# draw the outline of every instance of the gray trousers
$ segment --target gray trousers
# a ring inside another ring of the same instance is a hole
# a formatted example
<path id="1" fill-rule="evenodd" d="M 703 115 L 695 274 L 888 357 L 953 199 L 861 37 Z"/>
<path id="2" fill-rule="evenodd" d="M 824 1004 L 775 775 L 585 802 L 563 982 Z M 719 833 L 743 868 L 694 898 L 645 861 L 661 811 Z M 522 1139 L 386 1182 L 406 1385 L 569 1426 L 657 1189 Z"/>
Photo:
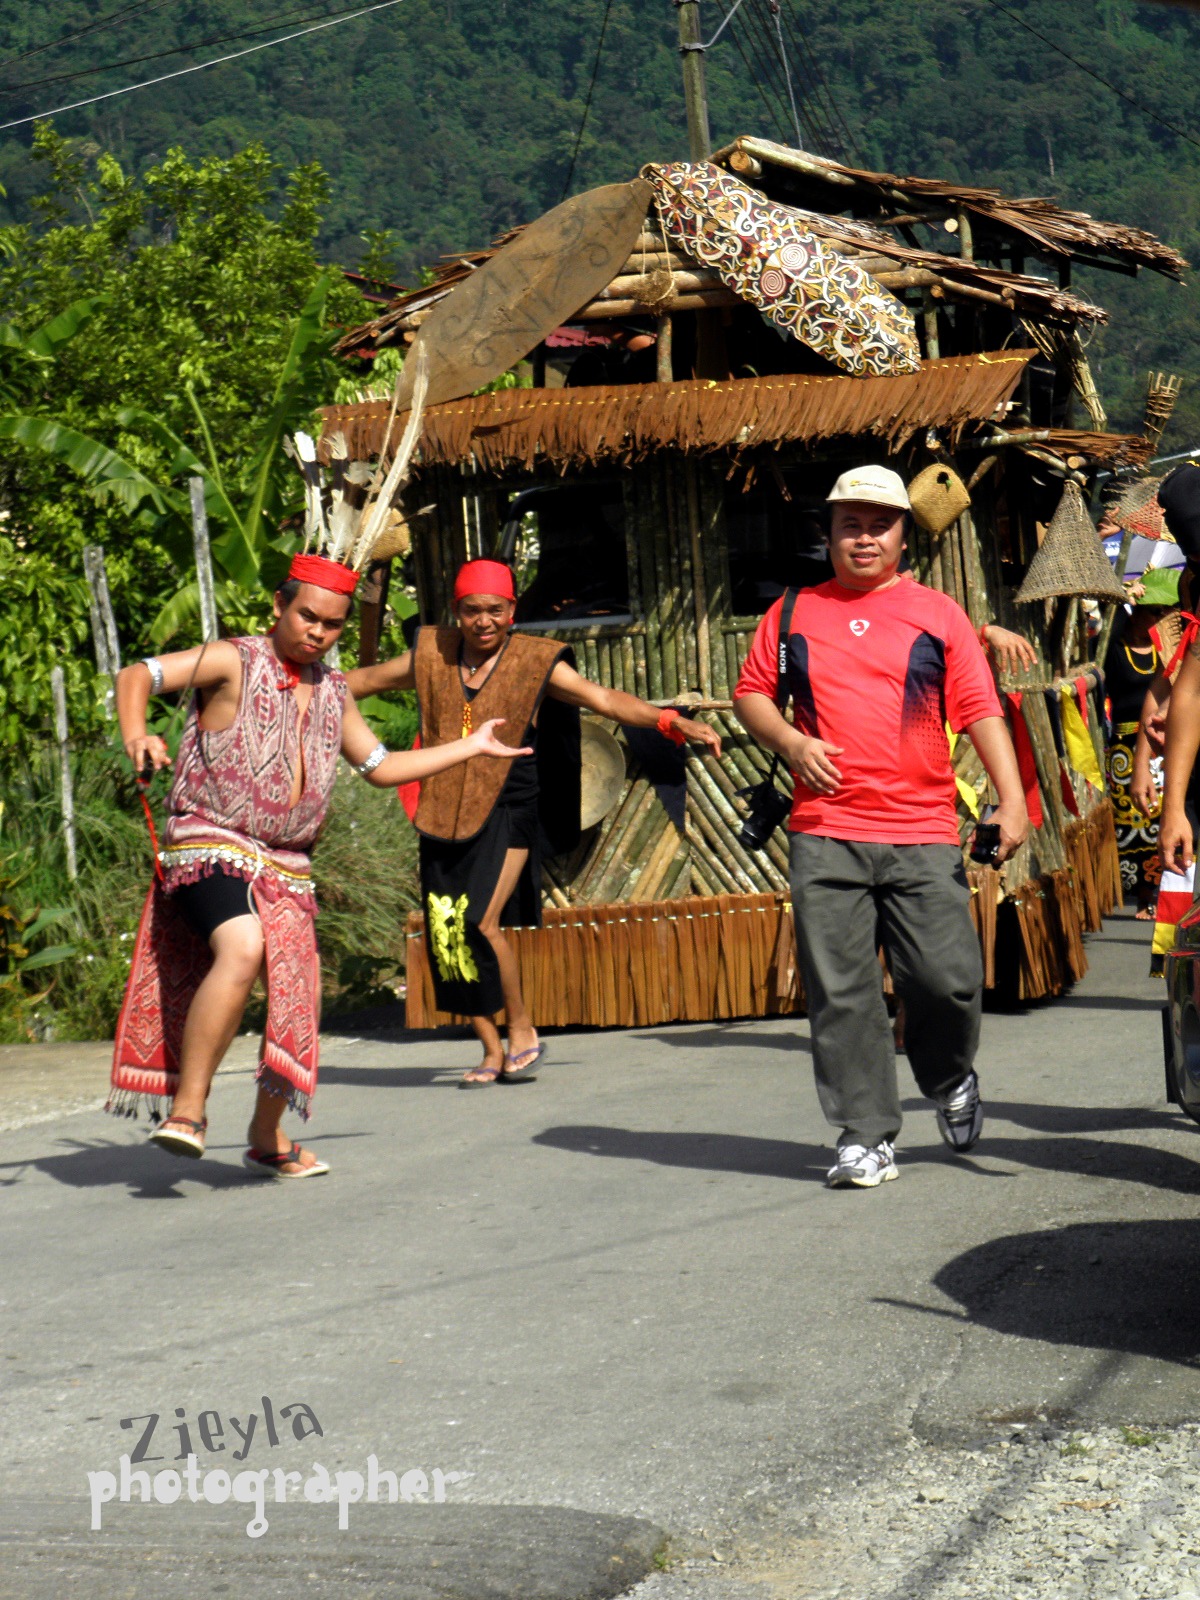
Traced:
<path id="1" fill-rule="evenodd" d="M 878 947 L 885 949 L 896 992 L 905 1001 L 905 1045 L 920 1091 L 928 1097 L 956 1086 L 972 1068 L 980 1031 L 982 964 L 978 939 L 968 911 L 970 894 L 959 848 L 949 845 L 895 845 L 851 842 L 800 833 L 791 834 L 790 876 L 799 963 L 807 997 L 817 1090 L 826 1120 L 844 1130 L 838 1143 L 870 1146 L 895 1137 L 902 1123 L 892 1031 L 882 992 Z"/>

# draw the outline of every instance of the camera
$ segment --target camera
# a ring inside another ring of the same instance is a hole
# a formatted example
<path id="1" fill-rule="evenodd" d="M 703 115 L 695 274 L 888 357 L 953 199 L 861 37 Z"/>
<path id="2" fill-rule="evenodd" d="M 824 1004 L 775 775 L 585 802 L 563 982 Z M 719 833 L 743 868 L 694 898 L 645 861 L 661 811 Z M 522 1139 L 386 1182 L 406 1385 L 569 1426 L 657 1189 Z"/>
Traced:
<path id="1" fill-rule="evenodd" d="M 1001 844 L 1001 831 L 999 825 L 985 820 L 977 823 L 969 852 L 971 860 L 981 864 L 993 866 Z"/>
<path id="2" fill-rule="evenodd" d="M 746 799 L 746 814 L 738 838 L 745 849 L 758 851 L 764 849 L 775 830 L 788 816 L 792 803 L 791 797 L 780 791 L 770 777 L 761 782 L 738 791 L 738 797 Z"/>

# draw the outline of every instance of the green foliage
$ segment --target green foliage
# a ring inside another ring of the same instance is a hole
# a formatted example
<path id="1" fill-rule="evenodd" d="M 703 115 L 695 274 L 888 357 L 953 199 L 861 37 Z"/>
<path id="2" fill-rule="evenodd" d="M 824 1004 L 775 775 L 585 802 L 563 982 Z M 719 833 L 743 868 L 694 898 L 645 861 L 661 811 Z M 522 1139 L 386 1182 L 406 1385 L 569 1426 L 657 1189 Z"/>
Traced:
<path id="1" fill-rule="evenodd" d="M 87 587 L 82 577 L 62 568 L 50 555 L 19 548 L 12 539 L 0 535 L 0 774 L 28 763 L 32 747 L 52 736 L 54 718 L 49 676 L 54 665 L 62 666 L 68 700 L 83 732 L 99 733 L 100 723 L 97 710 L 105 685 L 97 679 L 90 658 Z"/>
<path id="2" fill-rule="evenodd" d="M 41 178 L 28 197 L 17 256 L 0 262 L 0 287 L 16 344 L 0 332 L 0 387 L 13 372 L 22 382 L 0 427 L 0 500 L 25 546 L 76 569 L 84 542 L 104 544 L 119 632 L 128 654 L 146 645 L 151 623 L 191 577 L 191 535 L 185 474 L 197 470 L 205 477 L 216 559 L 233 591 L 222 597 L 236 616 L 261 617 L 268 602 L 260 589 L 284 562 L 266 549 L 298 502 L 299 475 L 281 460 L 281 433 L 311 422 L 343 370 L 328 352 L 335 326 L 362 315 L 362 297 L 318 261 L 315 240 L 328 182 L 313 163 L 285 173 L 260 145 L 192 162 L 177 148 L 133 178 L 116 160 L 42 125 L 35 132 L 31 166 Z M 186 594 L 166 617 L 166 629 L 187 625 L 195 611 Z"/>
<path id="3" fill-rule="evenodd" d="M 34 1035 L 33 1019 L 38 1005 L 44 1002 L 54 984 L 46 981 L 50 969 L 69 961 L 77 953 L 71 944 L 44 944 L 43 935 L 72 915 L 66 907 L 45 908 L 29 905 L 29 882 L 34 872 L 34 863 L 28 852 L 0 839 L 0 1041 L 24 1040 Z M 0 801 L 0 820 L 5 809 Z"/>
<path id="4" fill-rule="evenodd" d="M 408 913 L 419 905 L 416 836 L 393 791 L 376 789 L 344 768 L 339 774 L 329 818 L 314 856 L 314 874 L 321 911 L 318 923 L 322 955 L 322 974 L 328 1005 L 371 1004 L 393 1000 L 406 963 L 405 923 Z"/>

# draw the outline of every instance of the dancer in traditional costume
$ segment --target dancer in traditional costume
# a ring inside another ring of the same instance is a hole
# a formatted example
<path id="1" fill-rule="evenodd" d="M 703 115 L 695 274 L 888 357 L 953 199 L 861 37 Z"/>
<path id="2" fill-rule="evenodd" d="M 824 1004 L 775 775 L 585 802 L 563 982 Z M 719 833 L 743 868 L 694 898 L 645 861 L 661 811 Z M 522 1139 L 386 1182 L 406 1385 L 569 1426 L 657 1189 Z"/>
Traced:
<path id="1" fill-rule="evenodd" d="M 350 690 L 356 698 L 397 689 L 416 689 L 425 749 L 442 748 L 465 737 L 481 716 L 503 718 L 502 734 L 516 734 L 533 752 L 508 764 L 472 762 L 423 780 L 414 819 L 420 838 L 420 869 L 427 942 L 439 1010 L 469 1016 L 483 1047 L 483 1062 L 460 1081 L 464 1088 L 532 1080 L 544 1049 L 523 1000 L 516 957 L 502 927 L 540 924 L 542 853 L 558 854 L 572 847 L 579 835 L 579 708 L 631 727 L 655 728 L 677 743 L 693 742 L 721 752 L 715 730 L 631 695 L 592 684 L 575 670 L 573 652 L 560 641 L 513 631 L 516 593 L 511 570 L 499 561 L 469 561 L 458 573 L 454 590 L 454 627 L 422 627 L 413 650 L 393 660 L 348 674 Z M 493 1018 L 505 1010 L 507 1049 Z"/>
<path id="2" fill-rule="evenodd" d="M 269 1014 L 245 1164 L 262 1175 L 303 1178 L 325 1173 L 328 1166 L 281 1132 L 281 1116 L 288 1105 L 307 1118 L 317 1079 L 320 981 L 310 857 L 329 807 L 339 754 L 379 788 L 435 775 L 479 755 L 518 759 L 526 752 L 500 744 L 491 719 L 461 742 L 389 755 L 347 697 L 345 676 L 321 662 L 342 632 L 358 574 L 320 556 L 300 556 L 274 599 L 275 625 L 268 636 L 225 640 L 132 665 L 117 676 L 117 703 L 124 746 L 138 773 L 171 765 L 164 740 L 145 731 L 149 694 L 196 691 L 177 755 L 158 873 L 143 910 L 116 1038 L 109 1110 L 134 1114 L 142 1097 L 172 1105 L 151 1139 L 173 1153 L 199 1158 L 205 1147 L 205 1105 L 214 1073 L 241 1023 L 252 985 L 265 966 Z"/>

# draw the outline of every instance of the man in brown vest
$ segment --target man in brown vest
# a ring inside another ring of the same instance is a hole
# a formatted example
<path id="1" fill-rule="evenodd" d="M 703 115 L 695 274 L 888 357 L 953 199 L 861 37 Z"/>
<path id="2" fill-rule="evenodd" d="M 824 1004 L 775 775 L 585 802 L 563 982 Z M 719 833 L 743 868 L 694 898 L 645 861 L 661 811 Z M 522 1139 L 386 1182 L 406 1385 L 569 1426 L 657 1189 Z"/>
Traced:
<path id="1" fill-rule="evenodd" d="M 468 762 L 422 782 L 415 823 L 420 836 L 421 882 L 427 941 L 439 1009 L 470 1017 L 485 1052 L 481 1064 L 461 1080 L 461 1087 L 530 1081 L 544 1050 L 523 1001 L 516 957 L 501 925 L 540 925 L 540 848 L 543 837 L 554 855 L 572 847 L 579 834 L 579 708 L 631 727 L 655 728 L 677 743 L 695 742 L 721 753 L 715 730 L 626 693 L 594 685 L 574 670 L 572 650 L 558 640 L 513 632 L 516 595 L 511 570 L 499 561 L 472 561 L 461 569 L 455 582 L 453 628 L 422 627 L 413 650 L 391 661 L 347 674 L 355 698 L 396 689 L 417 689 L 423 745 L 426 749 L 465 737 L 483 718 L 503 717 L 498 733 L 520 732 L 512 742 L 535 747 L 535 754 L 509 761 Z M 502 1007 L 507 1017 L 507 1051 L 493 1019 Z"/>

